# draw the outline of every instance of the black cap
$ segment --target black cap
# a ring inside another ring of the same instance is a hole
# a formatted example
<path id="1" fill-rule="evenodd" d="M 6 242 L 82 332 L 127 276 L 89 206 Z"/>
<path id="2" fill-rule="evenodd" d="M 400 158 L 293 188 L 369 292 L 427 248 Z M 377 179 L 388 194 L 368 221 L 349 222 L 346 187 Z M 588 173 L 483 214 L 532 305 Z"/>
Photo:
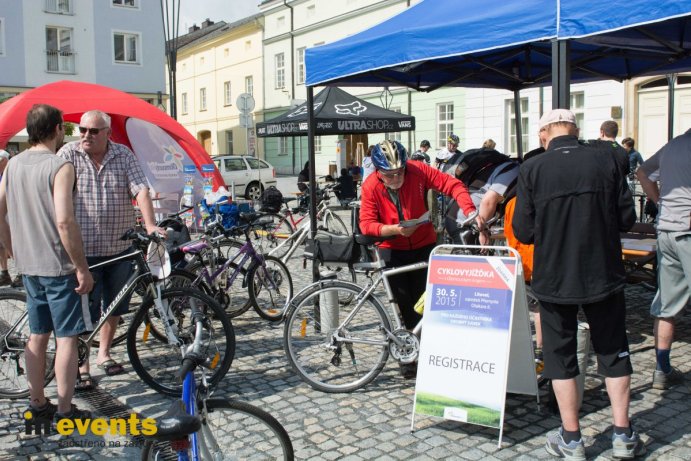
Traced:
<path id="1" fill-rule="evenodd" d="M 429 141 L 428 140 L 424 140 L 420 142 L 420 147 L 431 147 L 431 145 Z"/>

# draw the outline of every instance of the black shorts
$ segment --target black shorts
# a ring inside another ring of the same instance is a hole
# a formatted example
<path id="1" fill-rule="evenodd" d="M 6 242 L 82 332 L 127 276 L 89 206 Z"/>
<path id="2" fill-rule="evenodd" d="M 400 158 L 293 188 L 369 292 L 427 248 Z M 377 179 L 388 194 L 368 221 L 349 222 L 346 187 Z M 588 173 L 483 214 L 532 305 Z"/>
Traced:
<path id="1" fill-rule="evenodd" d="M 625 324 L 626 312 L 624 294 L 622 290 L 601 301 L 582 305 L 589 326 L 592 345 L 598 359 L 598 374 L 610 378 L 632 375 L 632 370 Z M 576 354 L 577 346 L 576 336 L 578 325 L 577 317 L 578 305 L 552 303 L 541 300 L 540 305 L 544 363 L 543 377 L 550 379 L 567 379 L 576 377 L 579 373 Z"/>

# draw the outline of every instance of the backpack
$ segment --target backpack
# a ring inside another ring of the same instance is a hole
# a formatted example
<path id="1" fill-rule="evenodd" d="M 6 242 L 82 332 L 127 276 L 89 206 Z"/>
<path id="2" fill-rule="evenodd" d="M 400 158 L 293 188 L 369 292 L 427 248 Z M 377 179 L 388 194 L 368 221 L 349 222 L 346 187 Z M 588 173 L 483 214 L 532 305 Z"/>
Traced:
<path id="1" fill-rule="evenodd" d="M 261 200 L 262 206 L 261 211 L 266 212 L 270 212 L 275 213 L 279 212 L 283 204 L 283 196 L 281 192 L 274 186 L 270 186 L 265 189 L 261 196 Z"/>
<path id="2" fill-rule="evenodd" d="M 478 189 L 485 185 L 489 178 L 494 171 L 496 167 L 502 164 L 513 161 L 510 157 L 495 150 L 491 149 L 475 149 L 466 152 L 462 160 L 458 165 L 455 172 L 455 177 L 463 182 L 468 188 L 472 187 Z"/>

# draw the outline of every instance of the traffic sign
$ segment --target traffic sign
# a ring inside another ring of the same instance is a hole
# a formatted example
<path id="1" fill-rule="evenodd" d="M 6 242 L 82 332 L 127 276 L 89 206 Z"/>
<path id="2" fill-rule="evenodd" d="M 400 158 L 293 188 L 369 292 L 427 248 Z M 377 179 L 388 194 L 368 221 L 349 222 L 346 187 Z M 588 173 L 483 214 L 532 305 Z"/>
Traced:
<path id="1" fill-rule="evenodd" d="M 252 95 L 248 93 L 243 93 L 238 96 L 236 103 L 237 107 L 241 114 L 247 114 L 251 112 L 255 107 L 255 103 L 254 99 Z"/>
<path id="2" fill-rule="evenodd" d="M 249 128 L 253 127 L 253 119 L 251 114 L 247 113 L 241 113 L 239 117 L 239 123 L 240 127 Z"/>

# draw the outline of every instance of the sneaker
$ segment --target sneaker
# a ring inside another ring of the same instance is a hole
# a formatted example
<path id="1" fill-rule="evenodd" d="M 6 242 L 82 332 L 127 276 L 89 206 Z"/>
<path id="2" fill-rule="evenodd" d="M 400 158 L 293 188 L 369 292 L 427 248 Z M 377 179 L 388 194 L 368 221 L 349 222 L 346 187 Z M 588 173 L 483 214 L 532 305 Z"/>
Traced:
<path id="1" fill-rule="evenodd" d="M 416 378 L 417 370 L 417 362 L 412 362 L 414 363 L 403 364 L 399 364 L 400 370 L 402 375 L 404 379 L 412 379 Z"/>
<path id="2" fill-rule="evenodd" d="M 577 441 L 572 441 L 568 444 L 566 444 L 562 436 L 562 428 L 548 433 L 545 448 L 548 453 L 558 457 L 573 461 L 586 461 L 584 444 L 582 438 Z"/>
<path id="3" fill-rule="evenodd" d="M 67 414 L 56 412 L 55 417 L 56 423 L 62 419 L 69 419 L 73 421 L 78 420 L 84 421 L 92 418 L 91 412 L 87 410 L 81 410 L 77 408 L 75 404 L 71 404 L 71 411 Z"/>
<path id="4" fill-rule="evenodd" d="M 25 412 L 25 416 L 27 412 L 31 412 L 32 416 L 32 419 L 52 420 L 57 411 L 57 405 L 51 403 L 49 399 L 46 399 L 46 404 L 40 408 L 36 408 L 32 405 L 30 405 Z"/>
<path id="5" fill-rule="evenodd" d="M 655 370 L 654 372 L 652 386 L 653 389 L 663 390 L 668 389 L 676 385 L 684 383 L 684 377 L 681 371 L 673 367 L 669 373 L 665 373 L 661 370 Z"/>
<path id="6" fill-rule="evenodd" d="M 23 282 L 22 276 L 23 275 L 19 274 L 11 281 L 11 284 L 10 284 L 12 288 L 22 288 L 24 287 Z"/>
<path id="7" fill-rule="evenodd" d="M 10 285 L 12 282 L 11 275 L 10 277 L 9 273 L 5 272 L 6 273 L 0 273 L 0 286 Z"/>
<path id="8" fill-rule="evenodd" d="M 613 434 L 612 441 L 613 457 L 619 459 L 632 459 L 645 453 L 646 449 L 644 444 L 639 435 L 636 431 L 633 431 L 631 437 L 626 436 L 626 434 Z"/>

